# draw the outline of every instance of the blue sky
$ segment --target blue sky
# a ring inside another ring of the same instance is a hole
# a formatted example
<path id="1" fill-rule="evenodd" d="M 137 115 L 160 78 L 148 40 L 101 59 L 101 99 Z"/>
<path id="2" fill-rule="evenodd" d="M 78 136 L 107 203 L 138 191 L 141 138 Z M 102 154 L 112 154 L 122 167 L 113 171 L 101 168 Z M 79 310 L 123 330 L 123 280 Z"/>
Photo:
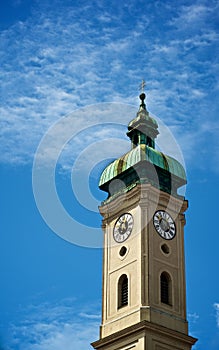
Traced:
<path id="1" fill-rule="evenodd" d="M 0 350 L 29 350 L 90 349 L 89 343 L 97 339 L 101 307 L 101 274 L 102 252 L 98 247 L 101 241 L 101 219 L 98 213 L 98 206 L 105 195 L 98 190 L 97 185 L 100 172 L 110 159 L 118 157 L 131 148 L 125 133 L 128 122 L 135 117 L 138 107 L 138 87 L 143 77 L 147 83 L 147 108 L 158 120 L 160 133 L 157 147 L 185 163 L 188 180 L 186 195 L 189 201 L 185 238 L 187 283 L 187 306 L 190 334 L 199 338 L 195 350 L 216 350 L 219 346 L 218 224 L 217 220 L 219 185 L 218 58 L 218 1 L 108 1 L 28 1 L 10 0 L 0 4 L 1 57 L 0 74 L 1 151 L 0 155 L 1 177 L 1 200 L 0 277 L 2 282 L 0 304 Z M 52 194 L 54 182 L 59 200 L 59 206 Z"/>

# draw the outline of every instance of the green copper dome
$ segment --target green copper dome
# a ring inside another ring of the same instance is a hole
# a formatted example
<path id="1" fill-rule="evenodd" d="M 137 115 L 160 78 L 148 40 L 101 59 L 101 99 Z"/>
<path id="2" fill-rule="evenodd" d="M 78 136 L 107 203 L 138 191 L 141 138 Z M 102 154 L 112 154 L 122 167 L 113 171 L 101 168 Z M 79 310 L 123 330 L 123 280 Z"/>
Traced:
<path id="1" fill-rule="evenodd" d="M 118 177 L 122 173 L 141 162 L 145 161 L 155 165 L 157 167 L 164 170 L 169 172 L 180 179 L 186 183 L 186 176 L 185 171 L 182 165 L 178 161 L 171 157 L 167 156 L 160 152 L 144 144 L 141 144 L 120 158 L 114 161 L 106 167 L 102 174 L 100 178 L 99 185 L 100 187 L 114 178 Z"/>

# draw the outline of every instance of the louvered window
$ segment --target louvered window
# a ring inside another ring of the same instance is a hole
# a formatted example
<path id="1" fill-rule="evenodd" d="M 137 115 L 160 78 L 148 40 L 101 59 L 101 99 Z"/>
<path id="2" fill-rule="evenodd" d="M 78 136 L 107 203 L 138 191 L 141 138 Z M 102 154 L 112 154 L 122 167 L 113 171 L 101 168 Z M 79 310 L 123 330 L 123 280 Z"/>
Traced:
<path id="1" fill-rule="evenodd" d="M 128 277 L 126 275 L 122 275 L 119 280 L 118 285 L 118 308 L 120 308 L 124 306 L 128 305 Z"/>
<path id="2" fill-rule="evenodd" d="M 160 277 L 160 292 L 161 302 L 167 304 L 171 304 L 171 280 L 169 274 L 168 274 L 165 272 L 163 272 Z"/>

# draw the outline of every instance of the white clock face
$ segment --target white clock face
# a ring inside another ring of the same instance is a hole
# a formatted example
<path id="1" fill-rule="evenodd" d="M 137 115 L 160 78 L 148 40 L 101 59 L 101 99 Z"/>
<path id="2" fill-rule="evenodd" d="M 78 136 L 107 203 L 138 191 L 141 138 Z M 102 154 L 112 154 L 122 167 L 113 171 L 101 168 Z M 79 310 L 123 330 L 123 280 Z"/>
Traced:
<path id="1" fill-rule="evenodd" d="M 170 240 L 174 238 L 176 234 L 176 229 L 175 224 L 172 218 L 167 212 L 160 210 L 154 214 L 153 220 L 154 226 L 159 235 L 163 238 L 167 240 Z"/>
<path id="2" fill-rule="evenodd" d="M 121 215 L 119 219 L 116 221 L 113 232 L 113 236 L 116 242 L 120 243 L 125 241 L 131 234 L 133 226 L 133 218 L 131 214 L 127 213 Z"/>

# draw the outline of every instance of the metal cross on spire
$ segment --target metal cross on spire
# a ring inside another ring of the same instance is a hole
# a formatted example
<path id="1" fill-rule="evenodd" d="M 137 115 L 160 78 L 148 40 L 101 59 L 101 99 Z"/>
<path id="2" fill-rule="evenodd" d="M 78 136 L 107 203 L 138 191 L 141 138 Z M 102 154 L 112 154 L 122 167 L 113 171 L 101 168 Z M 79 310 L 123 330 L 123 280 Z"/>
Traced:
<path id="1" fill-rule="evenodd" d="M 143 79 L 139 86 L 139 90 L 141 90 L 142 94 L 144 92 L 146 84 L 145 80 Z"/>

